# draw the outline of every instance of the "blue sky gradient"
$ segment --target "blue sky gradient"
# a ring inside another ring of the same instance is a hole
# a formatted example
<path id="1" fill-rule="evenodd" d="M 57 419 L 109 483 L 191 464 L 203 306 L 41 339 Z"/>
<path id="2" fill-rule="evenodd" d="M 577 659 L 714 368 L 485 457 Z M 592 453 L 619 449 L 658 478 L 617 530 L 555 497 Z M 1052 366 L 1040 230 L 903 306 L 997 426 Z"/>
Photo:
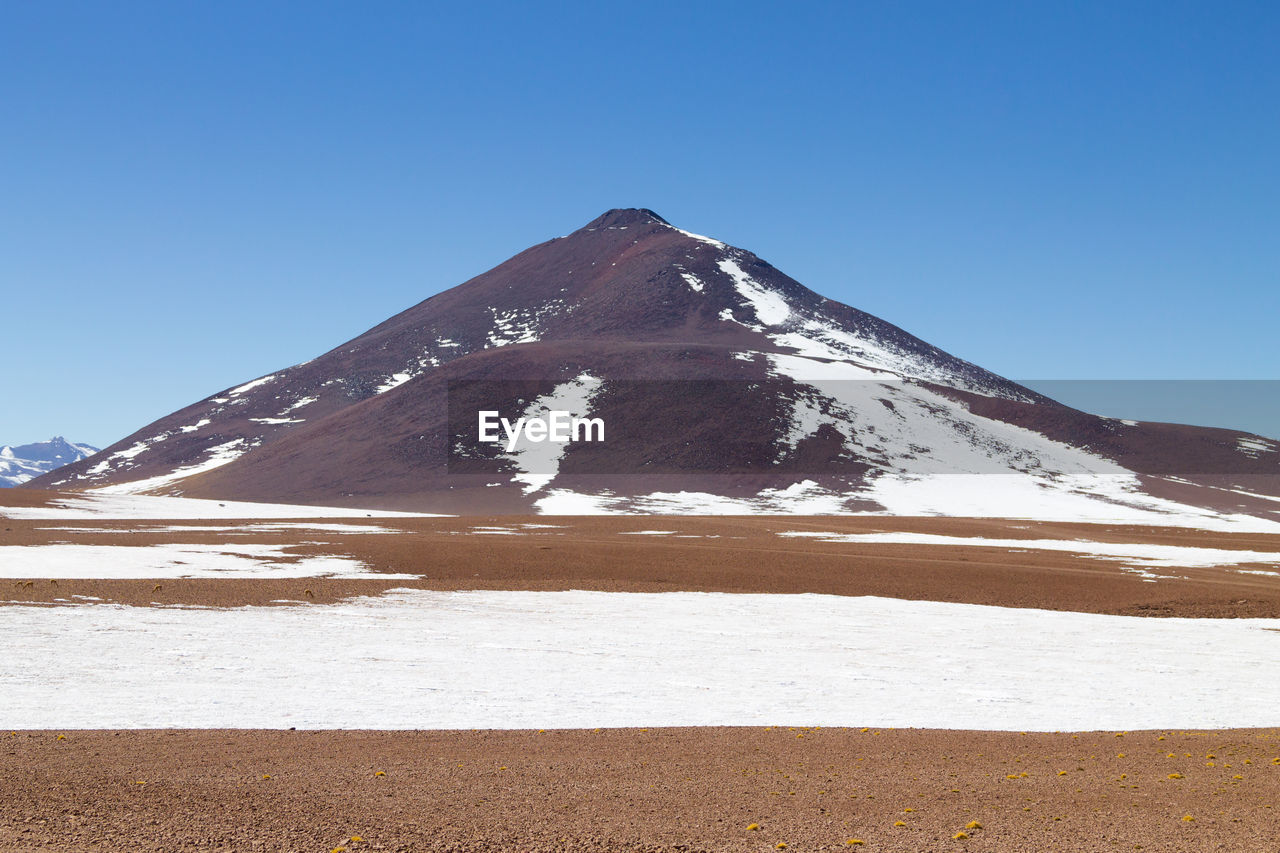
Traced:
<path id="1" fill-rule="evenodd" d="M 183 404 L 325 351 L 412 304 L 481 272 L 531 244 L 574 230 L 609 207 L 649 206 L 677 225 L 751 249 L 813 289 L 889 320 L 947 350 L 1006 376 L 1054 379 L 1280 379 L 1280 109 L 1280 5 L 1269 2 L 697 4 L 158 3 L 0 2 L 0 270 L 5 320 L 0 342 L 0 443 L 23 443 L 56 434 L 104 446 Z"/>

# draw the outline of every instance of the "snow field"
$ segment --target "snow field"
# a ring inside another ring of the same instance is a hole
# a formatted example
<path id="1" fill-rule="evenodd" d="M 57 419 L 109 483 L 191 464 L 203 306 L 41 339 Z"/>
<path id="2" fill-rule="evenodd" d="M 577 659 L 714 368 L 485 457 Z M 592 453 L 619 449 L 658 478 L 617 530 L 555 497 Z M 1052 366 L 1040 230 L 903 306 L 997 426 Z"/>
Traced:
<path id="1" fill-rule="evenodd" d="M 717 725 L 799 725 L 925 727 L 1021 731 L 1272 726 L 1280 722 L 1280 620 L 1153 619 L 927 602 L 811 595 L 396 590 L 387 595 L 330 605 L 204 609 L 81 604 L 59 607 L 11 606 L 0 609 L 7 631 L 6 655 L 0 656 L 0 725 L 9 728 L 264 727 L 409 729 Z"/>

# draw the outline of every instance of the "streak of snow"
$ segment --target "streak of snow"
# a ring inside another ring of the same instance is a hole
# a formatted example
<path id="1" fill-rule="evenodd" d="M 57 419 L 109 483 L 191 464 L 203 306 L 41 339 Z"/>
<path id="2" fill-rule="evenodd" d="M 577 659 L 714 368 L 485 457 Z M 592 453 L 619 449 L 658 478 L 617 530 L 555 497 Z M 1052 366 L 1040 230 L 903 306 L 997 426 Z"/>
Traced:
<path id="1" fill-rule="evenodd" d="M 723 250 L 729 248 L 726 244 L 718 240 L 671 226 L 667 226 L 687 237 L 697 241 Z"/>
<path id="2" fill-rule="evenodd" d="M 1280 522 L 1246 515 L 1228 514 L 1157 498 L 1145 493 L 1136 475 L 1127 472 L 1116 474 L 1061 476 L 1047 479 L 1015 474 L 991 474 L 912 476 L 887 473 L 877 476 L 860 495 L 884 507 L 887 515 L 928 515 L 1009 518 L 1050 521 L 1160 525 L 1229 532 L 1280 533 Z"/>
<path id="3" fill-rule="evenodd" d="M 779 326 L 786 322 L 791 313 L 786 301 L 781 295 L 755 281 L 733 259 L 725 258 L 718 261 L 718 267 L 732 279 L 737 292 L 752 308 L 758 320 L 766 326 Z"/>
<path id="4" fill-rule="evenodd" d="M 544 488 L 556 477 L 566 448 L 565 444 L 551 441 L 533 442 L 522 436 L 514 451 L 505 455 L 513 459 L 519 473 L 513 477 L 513 481 L 522 483 L 524 494 L 530 494 Z M 584 372 L 573 379 L 556 386 L 550 393 L 534 399 L 521 414 L 525 418 L 544 418 L 552 411 L 564 411 L 577 418 L 587 418 L 590 412 L 591 401 L 601 386 L 601 380 Z"/>
<path id="5" fill-rule="evenodd" d="M 22 507 L 0 506 L 0 517 L 46 520 L 173 519 L 252 519 L 355 518 L 364 517 L 387 518 L 444 517 L 432 514 L 335 507 L 227 501 L 161 496 L 106 494 L 96 491 L 70 494 L 53 499 L 48 505 Z"/>
<path id="6" fill-rule="evenodd" d="M 1030 539 L 1010 539 L 975 537 L 963 537 L 902 531 L 856 534 L 801 531 L 780 532 L 778 536 L 812 538 L 823 542 L 863 544 L 897 544 L 1052 551 L 1081 554 L 1123 562 L 1132 566 L 1172 568 L 1200 568 L 1247 564 L 1280 564 L 1280 552 L 1270 552 L 1142 543 L 1117 543 L 1086 540 Z"/>
<path id="7" fill-rule="evenodd" d="M 414 378 L 414 374 L 406 372 L 393 374 L 385 379 L 383 383 L 375 390 L 375 394 L 381 394 L 391 390 L 409 381 Z"/>
<path id="8" fill-rule="evenodd" d="M 232 462 L 257 445 L 257 440 L 248 444 L 244 438 L 237 438 L 209 448 L 205 452 L 207 457 L 204 461 L 175 469 L 171 472 L 139 480 L 112 484 L 105 486 L 95 487 L 92 491 L 104 494 L 136 494 L 172 486 L 189 477 L 221 467 Z"/>
<path id="9" fill-rule="evenodd" d="M 227 397 L 232 398 L 237 397 L 255 388 L 272 381 L 276 378 L 276 374 L 270 374 L 246 383 L 227 392 Z"/>
<path id="10" fill-rule="evenodd" d="M 162 533 L 205 534 L 210 533 L 263 534 L 274 534 L 295 530 L 343 534 L 392 534 L 406 532 L 392 528 L 373 525 L 307 522 L 278 522 L 237 525 L 200 525 L 184 524 L 118 527 L 74 527 L 64 526 L 35 528 L 46 531 L 70 532 L 94 534 L 144 534 L 148 535 Z"/>
<path id="11" fill-rule="evenodd" d="M 96 579 L 179 578 L 284 578 L 325 577 L 347 579 L 367 577 L 402 580 L 419 578 L 414 574 L 385 574 L 371 572 L 365 564 L 352 558 L 329 555 L 294 555 L 292 546 L 263 544 L 163 544 L 139 546 L 123 545 L 87 545 L 58 543 L 44 545 L 0 546 L 0 578 Z"/>
<path id="12" fill-rule="evenodd" d="M 1280 444 L 1267 439 L 1242 437 L 1237 440 L 1237 447 L 1238 451 L 1252 458 L 1260 458 L 1263 453 L 1275 453 L 1280 451 Z"/>

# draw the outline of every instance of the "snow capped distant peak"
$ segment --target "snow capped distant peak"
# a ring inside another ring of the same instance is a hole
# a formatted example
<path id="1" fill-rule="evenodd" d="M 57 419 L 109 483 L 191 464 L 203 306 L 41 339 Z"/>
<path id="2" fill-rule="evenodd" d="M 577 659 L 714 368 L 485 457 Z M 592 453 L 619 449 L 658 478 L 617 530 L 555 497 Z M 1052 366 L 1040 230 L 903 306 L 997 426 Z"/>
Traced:
<path id="1" fill-rule="evenodd" d="M 98 449 L 86 444 L 75 444 L 68 442 L 61 436 L 56 436 L 48 440 L 20 446 L 0 446 L 0 488 L 13 487 L 46 473 L 96 453 Z"/>

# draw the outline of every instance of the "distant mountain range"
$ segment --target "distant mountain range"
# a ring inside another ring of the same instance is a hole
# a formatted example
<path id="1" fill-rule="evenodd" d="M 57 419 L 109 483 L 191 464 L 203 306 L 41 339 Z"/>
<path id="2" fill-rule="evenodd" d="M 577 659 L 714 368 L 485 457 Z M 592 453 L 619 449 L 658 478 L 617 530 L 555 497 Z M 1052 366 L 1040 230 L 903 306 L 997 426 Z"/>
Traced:
<path id="1" fill-rule="evenodd" d="M 675 227 L 650 210 L 617 208 L 568 235 L 536 245 L 476 278 L 414 306 L 318 358 L 231 387 L 159 420 L 94 456 L 38 478 L 33 487 L 450 512 L 871 512 L 1080 518 L 1197 513 L 1275 515 L 1280 487 L 1280 443 L 1239 431 L 1120 420 L 1086 414 L 940 350 L 880 318 L 820 296 L 750 252 Z M 605 441 L 531 444 L 514 449 L 478 440 L 477 413 L 488 409 L 515 420 L 563 410 L 606 423 Z"/>
<path id="2" fill-rule="evenodd" d="M 77 444 L 69 442 L 59 435 L 48 440 L 17 446 L 7 445 L 0 447 L 0 488 L 13 487 L 61 467 L 97 453 L 99 449 L 86 444 Z"/>

